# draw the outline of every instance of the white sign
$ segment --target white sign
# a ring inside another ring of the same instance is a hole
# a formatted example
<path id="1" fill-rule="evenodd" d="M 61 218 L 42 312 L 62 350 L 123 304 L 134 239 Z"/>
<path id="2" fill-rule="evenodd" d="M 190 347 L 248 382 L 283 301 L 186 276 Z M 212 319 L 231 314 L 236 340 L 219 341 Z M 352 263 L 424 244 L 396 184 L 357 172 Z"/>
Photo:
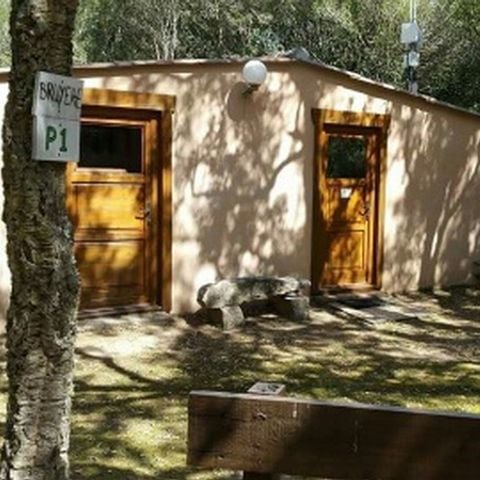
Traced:
<path id="1" fill-rule="evenodd" d="M 79 121 L 81 114 L 81 104 L 83 81 L 70 77 L 53 74 L 46 72 L 38 72 L 35 81 L 35 86 L 33 102 L 32 114 L 36 116 L 45 116 Z"/>
<path id="2" fill-rule="evenodd" d="M 83 82 L 74 78 L 43 72 L 38 72 L 36 77 L 32 111 L 33 117 L 33 128 L 32 155 L 34 159 L 45 161 L 71 161 L 78 162 L 80 147 L 80 126 L 82 90 Z"/>
<path id="3" fill-rule="evenodd" d="M 34 133 L 33 140 L 33 156 L 35 160 L 52 161 L 78 161 L 79 157 L 80 129 L 80 122 L 63 119 L 57 119 L 44 116 L 34 117 L 34 122 L 33 129 Z"/>

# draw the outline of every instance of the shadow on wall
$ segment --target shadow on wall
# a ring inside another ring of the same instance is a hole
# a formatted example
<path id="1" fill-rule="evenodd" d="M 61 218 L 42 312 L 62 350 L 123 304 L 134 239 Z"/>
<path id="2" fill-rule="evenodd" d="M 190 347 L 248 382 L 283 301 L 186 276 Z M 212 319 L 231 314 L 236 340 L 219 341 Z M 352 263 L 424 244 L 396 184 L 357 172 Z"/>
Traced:
<path id="1" fill-rule="evenodd" d="M 203 101 L 205 111 L 192 112 L 204 115 L 203 134 L 187 129 L 199 124 L 182 125 L 177 137 L 176 189 L 181 192 L 175 207 L 178 213 L 177 220 L 182 221 L 182 210 L 193 208 L 191 221 L 194 228 L 181 239 L 187 241 L 194 240 L 201 269 L 196 277 L 187 261 L 178 269 L 188 274 L 182 278 L 182 290 L 193 293 L 203 284 L 221 277 L 255 274 L 296 275 L 310 279 L 311 256 L 319 253 L 320 245 L 311 245 L 312 221 L 314 125 L 311 116 L 311 108 L 323 100 L 331 101 L 336 87 L 326 82 L 308 69 L 297 68 L 274 73 L 269 84 L 250 96 L 241 95 L 245 85 L 238 83 L 230 87 L 218 83 L 203 89 L 215 93 L 211 98 L 205 97 Z M 202 86 L 198 85 L 196 90 L 189 90 L 182 101 L 188 106 L 194 104 L 196 95 L 201 95 Z M 342 109 L 353 110 L 358 104 L 354 98 L 343 98 Z M 187 143 L 196 138 L 197 149 L 189 155 Z M 367 110 L 372 106 L 366 97 L 362 107 Z M 186 298 L 184 306 L 187 310 L 191 305 Z M 223 97 L 219 95 L 222 90 L 229 92 Z M 183 225 L 179 227 L 184 233 L 188 229 Z M 182 262 L 180 248 L 178 262 Z M 176 126 L 181 124 L 179 115 Z"/>
<path id="2" fill-rule="evenodd" d="M 186 158 L 181 155 L 175 173 L 184 183 L 177 205 L 178 211 L 193 205 L 192 214 L 196 223 L 195 241 L 198 249 L 198 263 L 201 267 L 198 277 L 188 278 L 187 291 L 195 290 L 203 284 L 221 277 L 266 274 L 284 275 L 304 273 L 303 264 L 308 264 L 308 260 L 300 254 L 302 250 L 307 253 L 308 242 L 304 171 L 305 165 L 303 140 L 298 133 L 298 123 L 306 121 L 300 116 L 305 115 L 301 101 L 295 100 L 295 110 L 287 111 L 281 105 L 288 93 L 282 94 L 282 86 L 277 94 L 270 91 L 262 91 L 243 97 L 243 84 L 236 83 L 225 98 L 226 105 L 206 106 L 210 111 L 204 137 L 195 154 Z M 195 136 L 194 132 L 189 132 L 185 139 Z"/>
<path id="3" fill-rule="evenodd" d="M 175 85 L 175 92 L 162 90 L 162 93 L 178 94 L 174 130 L 174 162 L 173 166 L 174 190 L 173 260 L 175 309 L 181 311 L 192 310 L 197 289 L 202 285 L 222 277 L 256 274 L 296 275 L 309 276 L 310 260 L 310 229 L 308 219 L 311 214 L 311 159 L 306 156 L 303 136 L 299 132 L 310 119 L 310 110 L 305 109 L 306 100 L 301 98 L 301 89 L 289 74 L 277 75 L 276 84 L 251 95 L 243 95 L 244 88 L 236 72 L 229 75 L 198 75 L 196 79 L 170 74 L 169 85 Z M 133 76 L 128 79 L 128 90 L 159 91 L 158 82 L 162 79 L 158 76 Z M 115 78 L 103 80 L 102 88 L 117 88 Z"/>
<path id="4" fill-rule="evenodd" d="M 388 282 L 395 290 L 459 284 L 471 281 L 472 261 L 479 258 L 480 208 L 478 193 L 480 189 L 479 161 L 480 149 L 480 132 L 477 121 L 468 119 L 461 114 L 449 113 L 433 108 L 431 113 L 413 109 L 411 105 L 395 106 L 392 115 L 394 119 L 389 143 L 390 155 L 389 177 L 387 186 L 391 207 L 391 225 L 387 217 L 386 232 L 387 266 Z"/>
<path id="5" fill-rule="evenodd" d="M 303 140 L 298 132 L 298 126 L 310 120 L 310 112 L 304 109 L 305 102 L 298 98 L 301 88 L 292 85 L 289 75 L 283 74 L 273 90 L 266 89 L 249 96 L 243 95 L 244 84 L 236 82 L 237 71 L 230 75 L 199 74 L 195 80 L 188 75 L 157 75 L 130 75 L 121 87 L 133 91 L 158 91 L 160 80 L 174 86 L 174 92 L 162 89 L 162 93 L 176 93 L 178 101 L 174 129 L 173 189 L 174 217 L 173 234 L 174 310 L 191 311 L 197 290 L 200 286 L 221 277 L 255 274 L 308 274 L 310 253 L 308 248 L 310 233 L 307 224 L 310 189 L 306 191 L 305 157 Z M 123 281 L 127 277 L 141 279 L 145 267 L 141 254 L 142 245 L 137 246 L 135 260 L 119 249 L 93 249 L 90 244 L 88 251 L 77 245 L 77 253 L 83 278 L 83 298 L 91 286 L 86 280 L 105 285 L 105 291 L 94 293 L 102 301 L 113 294 L 108 287 L 113 274 Z M 81 205 L 89 211 L 89 220 L 98 229 L 108 230 L 101 216 L 92 206 L 92 199 L 84 198 Z M 119 89 L 116 78 L 101 78 L 101 88 Z M 95 205 L 108 204 L 111 199 L 105 190 L 96 194 Z M 293 109 L 284 108 L 285 100 Z"/>
<path id="6" fill-rule="evenodd" d="M 480 183 L 477 164 L 480 137 L 476 120 L 433 105 L 424 111 L 420 102 L 401 94 L 385 100 L 378 88 L 348 79 L 325 79 L 301 69 L 278 70 L 258 92 L 245 97 L 235 65 L 220 74 L 208 68 L 192 71 L 186 66 L 179 66 L 174 73 L 133 73 L 129 76 L 100 78 L 96 80 L 97 87 L 177 95 L 177 107 L 174 119 L 173 198 L 173 285 L 174 307 L 175 311 L 189 311 L 195 304 L 195 293 L 200 286 L 222 277 L 257 274 L 310 276 L 312 197 L 312 164 L 313 128 L 309 110 L 314 105 L 345 110 L 386 112 L 391 109 L 392 121 L 388 144 L 387 207 L 385 222 L 385 243 L 384 286 L 390 290 L 405 290 L 436 284 L 464 283 L 469 276 L 471 260 L 476 259 L 480 211 L 474 196 Z"/>

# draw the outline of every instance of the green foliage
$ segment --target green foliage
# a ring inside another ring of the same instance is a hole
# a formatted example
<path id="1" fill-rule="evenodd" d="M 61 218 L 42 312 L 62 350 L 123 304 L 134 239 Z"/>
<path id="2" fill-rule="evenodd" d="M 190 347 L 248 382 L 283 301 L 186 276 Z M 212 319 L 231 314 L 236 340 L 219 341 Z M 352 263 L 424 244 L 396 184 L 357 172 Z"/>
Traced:
<path id="1" fill-rule="evenodd" d="M 351 0 L 314 0 L 310 1 L 292 0 L 288 4 L 288 11 L 282 11 L 286 6 L 284 2 L 277 2 L 277 28 L 283 43 L 287 49 L 297 46 L 303 46 L 318 59 L 326 63 L 362 74 L 370 78 L 396 84 L 401 83 L 402 71 L 402 50 L 399 41 L 399 26 L 405 19 L 404 2 L 396 0 L 371 0 L 367 1 Z M 274 9 L 276 2 L 271 2 Z"/>
<path id="2" fill-rule="evenodd" d="M 272 14 L 257 7 L 255 2 L 248 0 L 240 2 L 236 0 L 187 0 L 183 2 L 176 0 L 84 0 L 78 16 L 76 41 L 78 59 L 90 62 L 99 61 L 150 59 L 165 59 L 177 57 L 190 58 L 194 57 L 215 58 L 273 53 L 278 50 L 279 45 L 272 28 L 274 21 Z"/>
<path id="3" fill-rule="evenodd" d="M 75 46 L 76 61 L 105 61 L 135 59 L 142 58 L 143 55 L 151 56 L 149 50 L 150 45 L 145 35 L 145 26 L 138 15 L 142 13 L 139 7 L 143 0 L 85 0 L 81 3 L 77 18 L 77 28 Z"/>
<path id="4" fill-rule="evenodd" d="M 422 51 L 422 59 L 419 71 L 419 77 L 423 92 L 436 97 L 464 107 L 480 110 L 480 3 L 476 0 L 435 0 L 423 14 L 428 17 L 424 27 L 425 42 Z"/>
<path id="5" fill-rule="evenodd" d="M 358 73 L 370 78 L 404 87 L 403 60 L 403 48 L 399 41 L 400 24 L 409 19 L 409 0 L 155 0 L 82 0 L 77 18 L 77 28 L 75 40 L 75 57 L 77 62 L 186 58 L 229 58 L 280 54 L 300 46 L 306 48 L 317 60 Z M 425 37 L 418 74 L 421 92 L 467 108 L 480 109 L 480 2 L 476 0 L 417 0 L 419 22 Z M 9 58 L 7 18 L 10 0 L 0 0 L 0 65 L 8 64 Z"/>

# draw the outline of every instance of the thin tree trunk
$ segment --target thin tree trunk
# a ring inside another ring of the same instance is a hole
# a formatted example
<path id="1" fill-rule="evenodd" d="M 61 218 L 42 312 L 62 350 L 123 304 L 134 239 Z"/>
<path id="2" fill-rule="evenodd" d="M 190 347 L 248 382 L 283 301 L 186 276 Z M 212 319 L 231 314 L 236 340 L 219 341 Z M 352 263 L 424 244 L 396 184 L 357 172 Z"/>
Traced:
<path id="1" fill-rule="evenodd" d="M 72 59 L 72 33 L 78 0 L 12 0 L 10 23 L 12 43 L 12 65 L 9 94 L 3 131 L 4 147 L 3 183 L 5 192 L 5 201 L 3 218 L 7 226 L 9 267 L 12 275 L 12 290 L 7 319 L 7 368 L 9 384 L 6 431 L 2 455 L 0 474 L 1 480 L 61 480 L 69 478 L 68 455 L 76 313 L 78 301 L 79 283 L 72 251 L 72 230 L 67 216 L 65 204 L 65 165 L 51 162 L 38 162 L 31 159 L 31 143 L 32 121 L 31 111 L 35 72 L 41 70 L 70 75 Z"/>

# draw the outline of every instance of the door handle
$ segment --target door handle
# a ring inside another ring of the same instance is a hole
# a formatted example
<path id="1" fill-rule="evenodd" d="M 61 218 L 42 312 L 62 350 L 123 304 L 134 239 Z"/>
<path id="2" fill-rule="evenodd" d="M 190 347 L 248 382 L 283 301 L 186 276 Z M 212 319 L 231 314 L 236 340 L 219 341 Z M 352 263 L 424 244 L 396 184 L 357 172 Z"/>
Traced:
<path id="1" fill-rule="evenodd" d="M 370 207 L 367 203 L 367 205 L 365 205 L 363 210 L 359 213 L 363 216 L 368 220 L 369 217 Z"/>
<path id="2" fill-rule="evenodd" d="M 145 220 L 148 223 L 150 223 L 151 219 L 151 206 L 149 202 L 146 202 L 145 205 L 144 209 L 140 214 L 135 216 L 135 219 L 141 220 Z"/>

